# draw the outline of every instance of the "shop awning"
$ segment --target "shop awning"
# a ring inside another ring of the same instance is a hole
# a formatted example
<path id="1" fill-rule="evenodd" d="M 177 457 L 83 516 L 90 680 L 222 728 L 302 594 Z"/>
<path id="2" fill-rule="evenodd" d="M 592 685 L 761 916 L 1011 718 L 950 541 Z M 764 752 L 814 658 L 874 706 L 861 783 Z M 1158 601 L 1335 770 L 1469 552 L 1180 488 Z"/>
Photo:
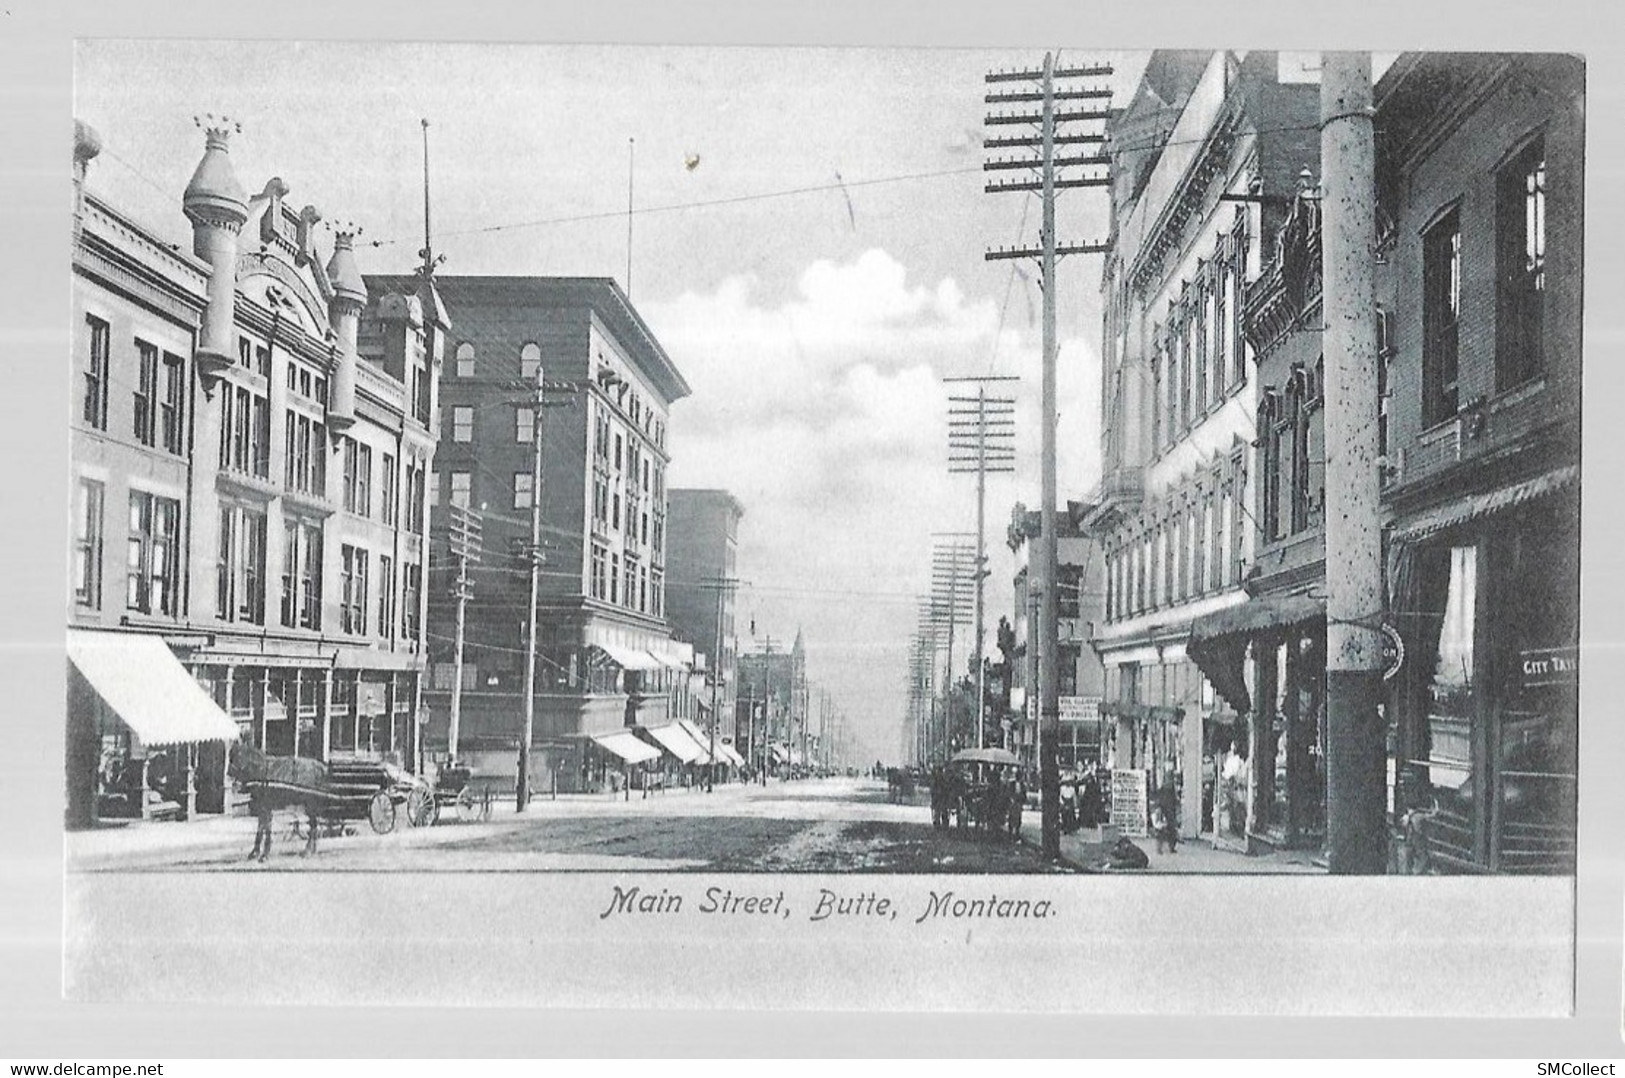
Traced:
<path id="1" fill-rule="evenodd" d="M 180 664 L 163 640 L 156 636 L 68 629 L 68 657 L 103 700 L 145 745 L 151 746 L 237 739 L 238 727 Z"/>
<path id="2" fill-rule="evenodd" d="M 1391 538 L 1403 542 L 1416 542 L 1438 532 L 1500 511 L 1518 506 L 1540 497 L 1566 488 L 1578 480 L 1578 465 L 1566 465 L 1533 478 L 1488 492 L 1464 496 L 1395 521 Z"/>
<path id="3" fill-rule="evenodd" d="M 662 664 L 646 651 L 638 649 L 603 643 L 597 645 L 612 661 L 624 669 L 641 671 L 659 669 Z"/>
<path id="4" fill-rule="evenodd" d="M 724 744 L 719 744 L 718 749 L 719 753 L 723 755 L 736 767 L 742 767 L 746 766 L 746 762 L 742 756 L 731 746 Z"/>
<path id="5" fill-rule="evenodd" d="M 674 723 L 645 729 L 652 736 L 677 759 L 684 764 L 702 763 L 709 759 L 709 752 L 678 725 Z"/>
<path id="6" fill-rule="evenodd" d="M 705 758 L 702 762 L 727 764 L 727 760 L 723 753 L 724 746 L 719 740 L 715 746 L 716 751 L 714 755 L 711 750 L 711 735 L 686 719 L 679 719 L 677 725 L 705 751 Z"/>
<path id="7" fill-rule="evenodd" d="M 658 758 L 661 754 L 659 750 L 647 744 L 628 731 L 617 731 L 612 733 L 592 736 L 592 740 L 609 752 L 630 763 L 639 763 Z"/>
<path id="8" fill-rule="evenodd" d="M 771 750 L 773 760 L 776 762 L 785 763 L 789 761 L 789 755 L 786 749 L 782 746 L 778 745 L 774 745 Z"/>
<path id="9" fill-rule="evenodd" d="M 1197 618 L 1192 623 L 1186 652 L 1221 696 L 1238 712 L 1246 712 L 1250 706 L 1244 671 L 1248 644 L 1254 637 L 1277 633 L 1293 627 L 1323 622 L 1325 617 L 1325 600 L 1308 595 L 1253 597 L 1246 602 Z"/>

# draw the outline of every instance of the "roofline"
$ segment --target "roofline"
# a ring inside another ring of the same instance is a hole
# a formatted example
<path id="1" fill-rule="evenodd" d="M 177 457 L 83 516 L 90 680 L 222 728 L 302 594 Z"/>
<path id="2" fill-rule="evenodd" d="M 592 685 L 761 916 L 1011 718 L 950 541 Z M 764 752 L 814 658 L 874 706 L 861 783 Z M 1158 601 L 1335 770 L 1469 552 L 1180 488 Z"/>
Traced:
<path id="1" fill-rule="evenodd" d="M 668 492 L 668 502 L 678 494 L 700 496 L 727 499 L 737 518 L 744 518 L 745 510 L 739 499 L 728 490 L 721 488 L 689 488 L 669 487 Z"/>

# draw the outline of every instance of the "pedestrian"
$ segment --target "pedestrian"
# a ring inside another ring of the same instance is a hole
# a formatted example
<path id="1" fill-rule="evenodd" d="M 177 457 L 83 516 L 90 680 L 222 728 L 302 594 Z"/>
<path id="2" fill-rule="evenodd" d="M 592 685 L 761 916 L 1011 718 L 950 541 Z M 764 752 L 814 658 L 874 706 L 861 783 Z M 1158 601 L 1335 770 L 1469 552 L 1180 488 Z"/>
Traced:
<path id="1" fill-rule="evenodd" d="M 1174 775 L 1171 768 L 1166 771 L 1164 781 L 1157 792 L 1152 812 L 1152 825 L 1158 853 L 1177 853 L 1178 830 L 1177 821 L 1178 801 Z"/>

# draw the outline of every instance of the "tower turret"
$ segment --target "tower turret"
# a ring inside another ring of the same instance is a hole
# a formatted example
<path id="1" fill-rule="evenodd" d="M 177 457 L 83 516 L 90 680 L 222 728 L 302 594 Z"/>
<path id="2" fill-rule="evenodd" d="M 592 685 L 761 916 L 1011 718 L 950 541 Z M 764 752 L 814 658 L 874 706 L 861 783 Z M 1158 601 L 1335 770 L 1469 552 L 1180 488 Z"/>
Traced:
<path id="1" fill-rule="evenodd" d="M 247 217 L 247 197 L 236 177 L 229 158 L 229 134 L 242 129 L 240 123 L 208 114 L 193 119 L 206 133 L 205 151 L 183 195 L 183 209 L 193 226 L 194 253 L 209 264 L 208 297 L 195 361 L 200 375 L 209 379 L 234 363 L 234 338 L 236 271 L 239 232 Z"/>

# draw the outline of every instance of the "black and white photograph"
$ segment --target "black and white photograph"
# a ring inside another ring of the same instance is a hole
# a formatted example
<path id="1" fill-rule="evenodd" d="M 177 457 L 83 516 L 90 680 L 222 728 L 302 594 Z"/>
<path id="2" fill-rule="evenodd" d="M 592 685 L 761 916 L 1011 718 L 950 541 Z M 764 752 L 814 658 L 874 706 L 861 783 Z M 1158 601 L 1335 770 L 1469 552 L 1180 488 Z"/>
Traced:
<path id="1" fill-rule="evenodd" d="M 36 426 L 67 458 L 33 487 L 67 523 L 49 570 L 62 620 L 32 631 L 62 690 L 43 726 L 61 747 L 61 992 L 66 1005 L 576 1007 L 1561 1019 L 1579 1007 L 1581 837 L 1589 731 L 1611 716 L 1581 703 L 1582 626 L 1582 496 L 1581 409 L 1596 374 L 1584 356 L 1589 58 L 1579 49 L 1316 46 L 1312 22 L 1292 39 L 1306 48 L 1123 46 L 1074 24 L 1047 44 L 793 44 L 604 39 L 463 41 L 214 34 L 76 34 L 60 164 L 66 346 Z"/>

